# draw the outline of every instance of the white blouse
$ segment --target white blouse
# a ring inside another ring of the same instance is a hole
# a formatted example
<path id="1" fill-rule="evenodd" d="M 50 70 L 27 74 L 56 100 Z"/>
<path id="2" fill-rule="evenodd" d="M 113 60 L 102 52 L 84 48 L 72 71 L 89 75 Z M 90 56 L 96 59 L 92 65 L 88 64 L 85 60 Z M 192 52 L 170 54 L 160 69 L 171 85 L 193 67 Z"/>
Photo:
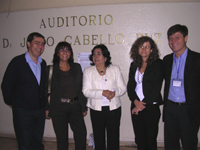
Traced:
<path id="1" fill-rule="evenodd" d="M 135 75 L 135 80 L 137 84 L 135 90 L 135 91 L 140 101 L 141 101 L 144 99 L 143 88 L 143 84 L 142 86 L 144 72 L 141 74 L 139 70 L 139 68 L 137 68 Z"/>

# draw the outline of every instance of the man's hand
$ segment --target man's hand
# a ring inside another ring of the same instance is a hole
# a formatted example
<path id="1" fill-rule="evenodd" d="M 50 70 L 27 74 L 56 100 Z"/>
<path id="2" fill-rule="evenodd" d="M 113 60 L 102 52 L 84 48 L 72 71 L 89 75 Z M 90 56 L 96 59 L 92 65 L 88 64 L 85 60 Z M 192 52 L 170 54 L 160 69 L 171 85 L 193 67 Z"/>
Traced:
<path id="1" fill-rule="evenodd" d="M 50 119 L 49 115 L 48 117 L 49 113 L 49 110 L 47 110 L 45 111 L 46 119 Z"/>
<path id="2" fill-rule="evenodd" d="M 83 112 L 82 113 L 84 118 L 87 114 L 87 111 Z"/>

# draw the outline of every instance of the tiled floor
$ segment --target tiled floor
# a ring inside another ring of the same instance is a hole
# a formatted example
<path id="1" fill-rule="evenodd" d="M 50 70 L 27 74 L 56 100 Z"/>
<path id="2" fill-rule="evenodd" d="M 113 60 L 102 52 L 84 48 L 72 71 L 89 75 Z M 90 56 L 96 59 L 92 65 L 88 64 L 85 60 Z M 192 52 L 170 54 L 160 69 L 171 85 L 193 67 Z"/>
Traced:
<path id="1" fill-rule="evenodd" d="M 17 145 L 16 139 L 14 138 L 6 138 L 0 137 L 0 150 L 18 150 Z M 45 150 L 56 150 L 56 142 L 44 142 L 45 148 Z M 137 148 L 131 147 L 120 147 L 120 150 L 137 150 Z M 69 149 L 70 150 L 75 150 L 74 145 L 75 144 L 70 144 Z M 92 150 L 94 149 L 90 146 L 87 146 L 87 150 Z M 158 150 L 164 150 L 164 148 L 158 148 Z"/>
<path id="2" fill-rule="evenodd" d="M 17 142 L 15 138 L 0 137 L 0 150 L 18 150 L 17 146 Z M 45 140 L 44 144 L 45 146 L 45 150 L 57 150 L 56 147 L 56 142 L 52 141 L 53 142 L 46 142 Z M 137 150 L 137 148 L 135 147 L 129 147 L 131 146 L 127 147 L 123 146 L 124 147 L 120 147 L 120 150 Z M 74 144 L 70 144 L 69 146 L 69 150 L 75 150 L 75 148 Z M 93 150 L 92 146 L 87 146 L 87 150 Z M 164 148 L 163 147 L 159 147 L 158 150 L 164 150 Z M 197 149 L 200 150 L 200 147 Z"/>

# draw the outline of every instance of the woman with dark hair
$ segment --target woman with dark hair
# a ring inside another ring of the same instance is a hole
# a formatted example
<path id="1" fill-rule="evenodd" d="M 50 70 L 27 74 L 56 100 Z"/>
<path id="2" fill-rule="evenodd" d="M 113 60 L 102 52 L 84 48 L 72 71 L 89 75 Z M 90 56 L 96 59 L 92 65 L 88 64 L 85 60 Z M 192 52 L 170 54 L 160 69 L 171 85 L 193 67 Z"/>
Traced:
<path id="1" fill-rule="evenodd" d="M 51 85 L 50 102 L 47 102 L 46 111 L 46 117 L 52 119 L 53 127 L 56 135 L 57 141 L 57 150 L 68 150 L 68 123 L 69 123 L 74 135 L 75 145 L 76 150 L 86 150 L 86 128 L 83 117 L 86 116 L 87 112 L 86 102 L 87 100 L 84 96 L 82 92 L 82 71 L 81 67 L 78 63 L 74 63 L 73 53 L 72 48 L 70 44 L 66 42 L 61 42 L 56 46 L 53 61 L 53 69 L 51 81 Z M 49 78 L 50 66 L 47 66 L 47 72 L 46 79 L 47 77 L 46 86 L 46 98 L 47 100 L 48 78 Z"/>
<path id="2" fill-rule="evenodd" d="M 105 131 L 107 136 L 107 150 L 119 150 L 119 132 L 121 113 L 121 103 L 120 98 L 126 91 L 126 86 L 123 79 L 122 75 L 118 66 L 111 65 L 111 60 L 110 53 L 105 45 L 101 44 L 95 46 L 92 50 L 90 57 L 89 57 L 92 62 L 90 67 L 89 67 L 84 70 L 83 81 L 83 93 L 88 99 L 87 105 L 90 109 L 90 114 L 93 130 L 95 146 L 95 150 L 106 150 L 105 135 Z"/>
<path id="3" fill-rule="evenodd" d="M 132 46 L 130 53 L 130 56 L 133 60 L 130 67 L 128 84 L 127 87 L 128 96 L 131 101 L 131 112 L 133 127 L 135 135 L 135 141 L 137 145 L 138 150 L 157 150 L 157 143 L 158 125 L 160 117 L 160 110 L 159 105 L 163 104 L 162 98 L 160 93 L 162 85 L 163 79 L 163 65 L 162 60 L 159 59 L 159 53 L 156 44 L 150 37 L 144 36 L 137 39 Z"/>

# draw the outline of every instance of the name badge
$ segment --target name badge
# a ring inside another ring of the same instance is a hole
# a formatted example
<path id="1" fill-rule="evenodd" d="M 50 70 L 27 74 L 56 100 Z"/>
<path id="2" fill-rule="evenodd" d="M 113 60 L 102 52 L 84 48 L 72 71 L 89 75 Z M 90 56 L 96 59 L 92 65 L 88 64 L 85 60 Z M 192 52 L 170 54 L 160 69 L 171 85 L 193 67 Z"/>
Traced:
<path id="1" fill-rule="evenodd" d="M 182 85 L 182 79 L 173 79 L 173 86 L 176 87 L 181 87 Z"/>

